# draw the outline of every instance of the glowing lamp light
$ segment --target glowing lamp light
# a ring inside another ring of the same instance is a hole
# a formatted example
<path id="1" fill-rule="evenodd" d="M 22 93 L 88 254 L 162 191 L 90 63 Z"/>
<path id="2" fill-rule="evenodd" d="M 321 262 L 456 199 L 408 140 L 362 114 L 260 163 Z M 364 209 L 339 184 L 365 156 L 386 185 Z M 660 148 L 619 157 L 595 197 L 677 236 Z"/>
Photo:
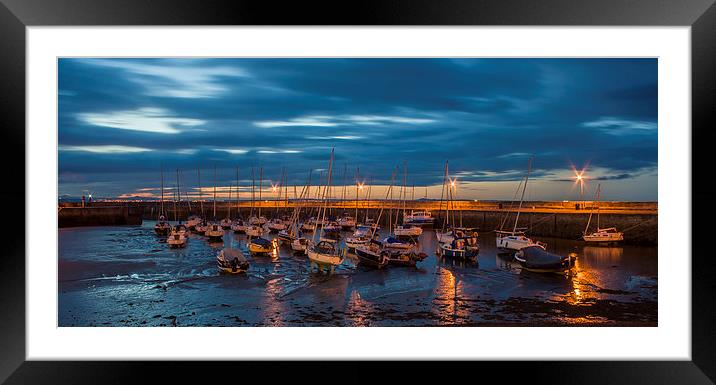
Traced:
<path id="1" fill-rule="evenodd" d="M 363 183 L 359 183 L 358 185 L 358 189 L 361 190 L 363 190 L 364 186 L 364 185 Z"/>

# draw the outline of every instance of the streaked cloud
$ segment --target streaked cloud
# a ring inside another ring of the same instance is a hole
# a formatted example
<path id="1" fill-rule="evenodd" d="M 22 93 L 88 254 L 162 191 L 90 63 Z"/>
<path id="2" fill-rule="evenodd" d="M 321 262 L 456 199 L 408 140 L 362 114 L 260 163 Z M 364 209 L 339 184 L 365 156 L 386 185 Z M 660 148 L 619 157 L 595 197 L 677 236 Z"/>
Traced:
<path id="1" fill-rule="evenodd" d="M 120 145 L 74 145 L 76 146 L 68 145 L 60 145 L 58 149 L 61 151 L 75 151 L 102 154 L 127 154 L 147 152 L 152 151 L 152 149 L 140 147 L 136 147 Z"/>
<path id="2" fill-rule="evenodd" d="M 649 121 L 633 120 L 611 117 L 600 117 L 598 120 L 581 123 L 583 127 L 592 128 L 596 128 L 606 133 L 617 136 L 638 133 L 646 133 L 654 131 L 657 129 L 657 123 Z"/>
<path id="3" fill-rule="evenodd" d="M 411 124 L 409 125 L 434 123 L 435 119 L 413 117 L 397 116 L 367 115 L 347 115 L 331 116 L 320 115 L 316 116 L 304 116 L 282 121 L 258 121 L 254 122 L 254 126 L 267 128 L 280 127 L 292 127 L 296 126 L 313 127 L 330 127 L 350 125 L 373 125 L 396 124 Z"/>
<path id="4" fill-rule="evenodd" d="M 257 153 L 262 154 L 293 154 L 299 153 L 303 152 L 299 150 L 287 149 L 261 149 L 263 150 L 258 150 Z"/>
<path id="5" fill-rule="evenodd" d="M 189 128 L 204 125 L 206 121 L 199 119 L 186 118 L 173 116 L 170 111 L 160 108 L 152 108 L 148 107 L 135 110 L 106 112 L 80 113 L 76 116 L 79 120 L 87 124 L 98 126 L 114 128 L 125 130 L 138 131 L 166 134 L 177 134 Z"/>
<path id="6" fill-rule="evenodd" d="M 231 77 L 248 77 L 249 75 L 244 69 L 237 67 L 200 65 L 197 61 L 194 66 L 186 65 L 191 63 L 190 59 L 182 59 L 166 62 L 171 65 L 158 65 L 130 59 L 87 59 L 86 63 L 98 66 L 121 69 L 128 74 L 128 79 L 142 86 L 146 95 L 161 97 L 192 98 L 212 98 L 217 97 L 228 90 L 228 87 L 221 82 L 222 78 Z"/>
<path id="7" fill-rule="evenodd" d="M 365 136 L 353 135 L 337 135 L 335 136 L 307 136 L 306 139 L 313 140 L 357 140 L 365 138 L 363 137 Z"/>
<path id="8" fill-rule="evenodd" d="M 235 155 L 240 155 L 248 153 L 249 151 L 245 149 L 239 148 L 213 148 L 214 151 L 226 152 L 227 153 Z"/>

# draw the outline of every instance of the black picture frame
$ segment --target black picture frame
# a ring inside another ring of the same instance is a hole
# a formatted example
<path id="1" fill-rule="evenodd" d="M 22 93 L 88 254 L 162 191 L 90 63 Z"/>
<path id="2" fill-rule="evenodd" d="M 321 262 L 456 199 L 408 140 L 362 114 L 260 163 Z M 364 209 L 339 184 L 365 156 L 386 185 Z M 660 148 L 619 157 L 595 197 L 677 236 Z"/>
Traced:
<path id="1" fill-rule="evenodd" d="M 397 370 L 394 363 L 371 363 L 369 372 L 365 363 L 335 362 L 320 368 L 306 368 L 306 363 L 282 363 L 277 370 L 277 363 L 145 362 L 96 362 L 26 361 L 25 306 L 25 167 L 19 168 L 18 159 L 25 159 L 25 28 L 29 26 L 130 25 L 476 25 L 691 26 L 692 101 L 692 208 L 692 223 L 682 224 L 693 228 L 709 228 L 705 219 L 713 217 L 714 208 L 709 201 L 716 191 L 706 177 L 713 162 L 708 149 L 715 136 L 712 121 L 716 99 L 716 7 L 713 0 L 603 0 L 599 1 L 557 0 L 452 0 L 445 1 L 385 0 L 345 2 L 289 2 L 278 4 L 269 1 L 127 0 L 0 0 L 0 127 L 6 148 L 3 174 L 10 187 L 0 189 L 9 221 L 5 220 L 0 285 L 0 380 L 9 383 L 131 383 L 155 380 L 143 373 L 147 371 L 162 375 L 162 382 L 196 379 L 204 383 L 215 382 L 229 371 L 262 373 L 273 382 L 306 378 L 356 382 L 371 381 L 379 372 L 381 381 L 396 378 L 407 381 L 410 374 L 424 380 L 451 380 L 454 376 L 474 378 L 482 373 L 506 377 L 506 381 L 560 383 L 639 384 L 711 383 L 716 377 L 716 302 L 713 298 L 716 288 L 714 261 L 703 238 L 692 238 L 692 248 L 684 247 L 684 255 L 666 256 L 670 263 L 687 263 L 688 252 L 692 257 L 692 324 L 691 333 L 692 361 L 592 361 L 476 362 L 440 363 L 408 371 Z M 559 341 L 565 344 L 579 344 L 579 341 Z M 22 199 L 23 205 L 12 204 Z"/>

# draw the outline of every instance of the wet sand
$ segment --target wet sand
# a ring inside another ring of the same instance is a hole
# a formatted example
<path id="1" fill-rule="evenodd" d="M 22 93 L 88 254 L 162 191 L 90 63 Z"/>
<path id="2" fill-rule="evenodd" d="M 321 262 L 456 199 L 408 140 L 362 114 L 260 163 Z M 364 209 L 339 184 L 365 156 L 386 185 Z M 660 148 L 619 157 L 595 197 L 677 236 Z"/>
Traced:
<path id="1" fill-rule="evenodd" d="M 67 228 L 59 230 L 58 293 L 59 309 L 58 326 L 453 326 L 657 326 L 657 248 L 645 246 L 586 246 L 584 242 L 535 237 L 548 243 L 548 250 L 557 253 L 578 252 L 576 266 L 572 274 L 541 274 L 524 271 L 508 256 L 497 255 L 493 233 L 480 233 L 480 251 L 477 263 L 437 258 L 434 232 L 426 230 L 420 238 L 420 248 L 430 256 L 414 268 L 392 267 L 376 270 L 363 267 L 351 256 L 330 276 L 310 272 L 307 257 L 293 255 L 289 247 L 283 246 L 273 256 L 248 256 L 251 266 L 247 274 L 235 275 L 221 274 L 216 267 L 216 256 L 223 246 L 246 248 L 246 236 L 226 231 L 223 243 L 211 244 L 204 237 L 191 235 L 186 249 L 173 250 L 153 232 L 154 221 L 145 221 L 142 226 Z"/>

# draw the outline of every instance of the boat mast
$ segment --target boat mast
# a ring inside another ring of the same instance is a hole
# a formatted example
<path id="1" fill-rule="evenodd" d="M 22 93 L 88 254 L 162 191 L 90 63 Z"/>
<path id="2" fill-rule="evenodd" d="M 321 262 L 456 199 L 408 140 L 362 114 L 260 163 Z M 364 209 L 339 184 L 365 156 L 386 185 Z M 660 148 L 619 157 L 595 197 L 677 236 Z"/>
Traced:
<path id="1" fill-rule="evenodd" d="M 161 178 L 161 205 L 160 216 L 162 216 L 164 212 L 164 186 L 163 171 L 163 167 L 160 168 Z"/>
<path id="2" fill-rule="evenodd" d="M 334 154 L 334 149 L 332 148 L 329 161 L 329 166 L 328 173 L 326 179 L 326 184 L 323 191 L 323 196 L 324 204 L 322 208 L 319 207 L 318 216 L 319 222 L 321 226 L 321 230 L 315 230 L 313 236 L 313 242 L 315 243 L 317 234 L 323 231 L 325 225 L 324 223 L 329 196 L 328 196 L 331 178 L 332 173 L 332 169 Z"/>
<path id="3" fill-rule="evenodd" d="M 386 199 L 385 197 L 386 201 L 391 194 L 392 196 L 392 190 L 398 170 L 397 166 L 392 172 L 391 183 L 386 192 Z M 384 205 L 381 205 L 381 208 L 379 212 L 379 215 L 375 223 L 375 224 L 379 224 L 384 210 Z M 375 238 L 375 233 L 377 229 L 377 226 L 371 226 L 371 239 Z"/>
<path id="4" fill-rule="evenodd" d="M 239 191 L 240 193 L 239 186 L 239 168 L 237 165 L 236 174 L 236 190 L 237 210 L 236 208 L 237 214 L 237 219 L 241 219 L 240 210 L 240 196 Z"/>
<path id="5" fill-rule="evenodd" d="M 359 169 L 357 166 L 356 171 L 355 179 L 356 183 L 356 190 L 355 209 L 355 220 L 357 224 L 358 218 L 358 214 L 359 186 Z"/>
<path id="6" fill-rule="evenodd" d="M 202 219 L 203 221 L 204 217 L 203 198 L 203 196 L 200 178 L 200 167 L 197 167 L 198 181 L 199 192 L 200 208 Z"/>
<path id="7" fill-rule="evenodd" d="M 405 218 L 406 213 L 406 209 L 407 189 L 407 161 L 404 161 L 404 168 L 403 189 L 403 218 Z M 396 225 L 397 223 L 397 215 L 396 217 Z"/>
<path id="8" fill-rule="evenodd" d="M 232 217 L 230 216 L 231 210 L 231 202 L 232 186 L 229 182 L 229 187 L 228 204 L 228 208 L 227 215 L 226 219 L 230 219 Z"/>
<path id="9" fill-rule="evenodd" d="M 442 203 L 445 196 L 445 190 L 447 185 L 448 173 L 448 161 L 446 160 L 444 171 L 444 178 L 442 187 L 441 192 L 441 196 L 440 201 L 439 210 L 442 210 Z M 443 219 L 443 223 L 442 232 L 445 232 L 446 227 L 449 215 L 448 207 L 446 201 L 446 208 Z"/>
<path id="10" fill-rule="evenodd" d="M 216 220 L 216 164 L 214 164 L 214 179 L 213 198 L 213 220 Z"/>
<path id="11" fill-rule="evenodd" d="M 174 215 L 175 223 L 177 220 L 177 199 L 180 199 L 179 192 L 178 167 L 176 170 L 176 185 L 175 198 L 173 203 L 174 211 Z"/>
<path id="12" fill-rule="evenodd" d="M 513 235 L 516 231 L 517 227 L 520 213 L 523 202 L 524 196 L 526 189 L 528 181 L 532 166 L 533 157 L 530 157 L 528 161 L 528 169 L 524 184 L 518 209 L 516 216 L 515 223 L 513 229 Z"/>
<path id="13" fill-rule="evenodd" d="M 190 199 L 188 193 L 188 188 L 186 188 L 185 192 L 185 196 L 187 200 L 188 208 L 188 216 L 191 211 L 191 204 Z M 183 175 L 183 171 L 181 171 L 180 174 L 181 180 L 185 180 Z"/>
<path id="14" fill-rule="evenodd" d="M 251 198 L 251 202 L 250 217 L 254 217 L 254 210 L 255 190 L 255 170 L 253 166 L 252 168 L 252 179 Z"/>
<path id="15" fill-rule="evenodd" d="M 346 198 L 347 182 L 347 165 L 348 164 L 344 163 L 343 183 L 342 193 L 342 197 L 341 199 L 342 203 L 344 202 Z"/>
<path id="16" fill-rule="evenodd" d="M 584 231 L 584 234 L 587 234 L 589 227 L 591 223 L 592 216 L 594 211 L 594 204 L 592 204 L 592 205 L 588 219 L 588 221 Z M 600 183 L 595 193 L 595 196 L 597 199 L 598 200 L 599 189 Z"/>
<path id="17" fill-rule="evenodd" d="M 600 184 L 598 185 L 597 194 L 597 231 L 601 230 L 600 229 L 600 194 L 601 190 L 600 188 Z"/>
<path id="18" fill-rule="evenodd" d="M 263 169 L 264 168 L 260 167 L 260 181 L 258 193 L 259 194 L 258 209 L 258 216 L 260 219 L 261 215 L 262 197 L 262 185 Z"/>

